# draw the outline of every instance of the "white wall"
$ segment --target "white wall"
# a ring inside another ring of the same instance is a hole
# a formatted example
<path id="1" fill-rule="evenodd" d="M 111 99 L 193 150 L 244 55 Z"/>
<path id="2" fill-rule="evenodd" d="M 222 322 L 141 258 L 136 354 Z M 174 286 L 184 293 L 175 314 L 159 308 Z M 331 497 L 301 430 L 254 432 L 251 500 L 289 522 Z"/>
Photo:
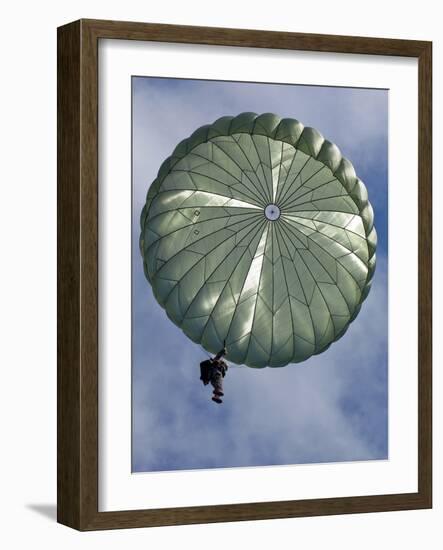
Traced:
<path id="1" fill-rule="evenodd" d="M 2 8 L 2 74 L 0 112 L 1 143 L 0 260 L 1 361 L 0 410 L 1 434 L 0 503 L 2 522 L 0 540 L 8 539 L 8 548 L 20 548 L 26 545 L 71 548 L 94 548 L 101 543 L 110 548 L 168 548 L 176 545 L 182 548 L 235 548 L 245 545 L 257 548 L 306 546 L 310 548 L 386 548 L 438 548 L 443 518 L 443 487 L 440 466 L 443 456 L 441 351 L 442 315 L 437 309 L 442 300 L 441 284 L 435 284 L 435 428 L 434 432 L 435 466 L 435 508 L 431 511 L 423 511 L 163 528 L 81 534 L 55 523 L 56 406 L 56 294 L 56 26 L 81 17 L 293 31 L 434 40 L 434 151 L 435 211 L 442 209 L 442 164 L 442 72 L 443 42 L 438 2 L 426 0 L 416 3 L 373 0 L 365 3 L 346 0 L 299 2 L 283 0 L 272 2 L 225 0 L 219 3 L 200 0 L 153 2 L 79 0 L 69 3 L 42 1 L 38 2 L 16 2 Z M 442 278 L 442 220 L 435 221 L 435 282 Z"/>

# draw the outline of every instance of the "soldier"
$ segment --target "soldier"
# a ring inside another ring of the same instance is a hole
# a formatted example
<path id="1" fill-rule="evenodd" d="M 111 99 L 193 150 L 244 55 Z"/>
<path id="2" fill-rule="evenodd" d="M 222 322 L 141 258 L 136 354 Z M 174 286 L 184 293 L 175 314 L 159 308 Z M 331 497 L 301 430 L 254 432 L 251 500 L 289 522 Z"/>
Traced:
<path id="1" fill-rule="evenodd" d="M 223 379 L 225 376 L 228 369 L 228 365 L 222 358 L 227 352 L 225 345 L 224 345 L 223 349 L 219 351 L 215 357 L 211 361 L 211 367 L 210 382 L 214 389 L 213 392 L 212 400 L 220 405 L 222 403 L 222 399 L 220 398 L 224 396 L 223 387 Z"/>
<path id="2" fill-rule="evenodd" d="M 225 376 L 228 369 L 228 364 L 221 358 L 227 354 L 225 343 L 223 349 L 218 352 L 215 357 L 201 363 L 201 379 L 205 385 L 210 382 L 214 389 L 212 399 L 216 403 L 220 404 L 224 401 L 220 398 L 224 396 L 223 387 L 223 379 Z"/>

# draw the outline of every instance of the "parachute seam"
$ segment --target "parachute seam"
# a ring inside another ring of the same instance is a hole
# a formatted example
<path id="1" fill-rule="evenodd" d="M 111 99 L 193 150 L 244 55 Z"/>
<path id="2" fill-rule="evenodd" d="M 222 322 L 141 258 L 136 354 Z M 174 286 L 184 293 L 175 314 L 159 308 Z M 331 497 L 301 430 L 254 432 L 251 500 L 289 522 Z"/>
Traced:
<path id="1" fill-rule="evenodd" d="M 189 221 L 190 223 L 161 236 L 156 240 L 151 243 L 146 250 L 147 253 L 150 248 L 160 241 L 164 238 L 168 237 L 186 228 L 192 227 L 196 227 L 205 223 L 211 222 L 215 220 L 219 220 L 227 218 L 252 215 L 252 213 L 239 213 L 241 214 L 236 214 L 221 216 L 217 217 L 196 222 Z M 259 215 L 262 214 L 258 212 L 254 215 Z M 220 229 L 228 229 L 226 226 Z M 206 235 L 207 237 L 213 233 L 210 233 Z M 239 221 L 234 223 L 236 224 L 241 222 Z M 194 243 L 198 242 L 197 239 Z M 202 237 L 200 240 L 205 237 Z"/>
<path id="2" fill-rule="evenodd" d="M 284 182 L 282 182 L 280 186 L 279 186 L 281 190 L 283 190 L 284 185 L 285 186 L 292 168 L 294 162 L 297 156 L 299 150 L 295 148 L 294 147 L 295 153 L 292 158 L 291 163 L 286 175 Z M 279 193 L 283 191 L 278 191 L 276 198 L 276 203 L 280 200 L 280 196 Z M 281 142 L 284 143 L 286 142 Z"/>
<path id="3" fill-rule="evenodd" d="M 333 223 L 324 221 L 319 219 L 300 216 L 300 213 L 305 212 L 303 211 L 294 211 L 297 212 L 297 216 L 295 217 L 299 217 L 303 219 L 310 220 L 317 223 L 320 223 L 341 229 L 347 232 L 359 237 L 363 240 L 365 240 L 363 236 L 360 234 L 356 232 L 349 229 L 345 226 L 344 227 Z M 361 219 L 359 215 L 349 213 L 351 216 L 356 217 L 356 216 L 360 218 Z M 323 211 L 313 211 L 312 212 L 320 213 Z"/>
<path id="4" fill-rule="evenodd" d="M 220 262 L 216 265 L 212 272 L 207 279 L 205 277 L 205 283 L 211 284 L 210 283 L 209 279 L 213 274 L 224 262 L 232 252 L 235 248 L 235 245 L 230 251 L 228 255 Z M 187 313 L 199 294 L 203 290 L 203 285 L 197 292 L 196 294 L 182 316 L 184 321 Z M 252 229 L 239 241 L 241 242 L 253 232 L 254 228 L 250 228 Z M 212 309 L 208 317 L 210 317 L 215 308 L 216 304 L 215 304 Z M 239 260 L 243 259 L 244 253 L 243 253 Z M 249 243 L 250 244 L 255 236 L 255 234 Z M 231 273 L 231 276 L 235 268 L 235 266 Z M 225 287 L 223 287 L 222 292 L 223 292 Z M 259 221 L 254 223 L 260 223 Z M 224 243 L 220 243 L 219 246 Z M 246 248 L 248 249 L 249 244 Z M 237 243 L 237 247 L 238 245 L 240 243 Z"/>
<path id="5" fill-rule="evenodd" d="M 329 321 L 331 321 L 332 323 L 332 314 L 330 310 L 327 302 L 320 288 L 316 282 L 314 281 L 316 281 L 310 269 L 304 259 L 302 255 L 297 251 L 298 255 L 302 261 L 309 272 L 314 282 L 314 283 L 317 288 L 328 311 L 329 315 Z M 321 342 L 325 335 L 328 327 L 329 322 L 328 323 L 320 339 L 319 338 L 319 343 Z M 333 324 L 334 330 L 334 337 L 335 335 L 335 328 Z M 308 307 L 310 310 L 309 306 Z M 317 344 L 316 347 L 317 349 Z"/>
<path id="6" fill-rule="evenodd" d="M 155 273 L 155 277 L 159 276 L 160 271 L 164 268 L 171 259 L 179 255 L 183 250 L 181 250 L 169 258 L 166 262 L 160 269 L 159 271 Z M 187 275 L 197 264 L 198 263 L 202 261 L 202 259 L 199 259 L 195 264 L 182 275 L 181 279 Z M 207 255 L 215 250 L 225 242 L 224 240 L 222 243 L 220 243 L 208 252 Z M 251 222 L 250 226 L 261 223 L 259 220 L 253 220 L 255 221 Z M 171 294 L 174 289 L 172 289 L 168 295 L 165 300 L 165 304 L 169 298 Z M 245 237 L 251 233 L 249 232 L 243 237 Z M 230 238 L 226 240 L 228 240 L 234 237 L 235 240 L 235 236 L 232 237 L 228 237 Z M 176 280 L 177 284 L 181 282 Z M 233 248 L 230 252 L 230 255 L 232 252 Z M 205 259 L 205 256 L 203 256 L 203 259 Z M 251 231 L 252 233 L 252 228 Z"/>
<path id="7" fill-rule="evenodd" d="M 248 343 L 246 353 L 244 357 L 242 362 L 247 360 L 249 355 L 252 336 L 253 336 L 253 332 L 256 314 L 257 309 L 257 305 L 260 292 L 261 279 L 263 271 L 265 255 L 268 241 L 270 232 L 269 228 L 266 236 L 266 240 L 263 252 L 263 259 L 262 264 L 260 270 L 260 275 L 258 279 L 259 282 L 256 294 L 256 298 L 255 302 L 254 309 Z M 239 297 L 239 301 L 244 287 L 244 282 Z M 232 320 L 229 328 L 228 333 L 232 325 Z M 267 223 L 267 227 L 269 227 L 268 221 Z"/>
<path id="8" fill-rule="evenodd" d="M 294 193 L 303 187 L 323 170 L 326 168 L 323 164 L 322 167 L 312 174 L 305 180 L 301 183 L 303 184 L 299 186 L 294 191 Z M 294 199 L 296 201 L 306 195 L 334 181 L 339 181 L 334 177 L 333 179 L 323 183 L 316 187 L 307 191 L 301 195 Z M 287 207 L 287 202 L 292 197 L 286 195 L 285 200 L 281 203 L 282 207 Z M 301 176 L 302 173 L 307 164 L 307 161 L 303 167 L 300 171 L 297 176 L 298 178 L 300 175 L 300 180 L 302 179 Z M 312 159 L 312 157 L 308 157 L 308 161 Z"/>
<path id="9" fill-rule="evenodd" d="M 313 320 L 312 315 L 306 293 L 300 278 L 295 262 L 291 259 L 294 266 L 294 272 L 296 273 L 299 284 L 305 299 L 305 304 L 308 310 L 309 315 L 311 322 L 312 331 L 314 339 L 313 345 L 315 350 L 317 346 L 317 340 L 316 333 Z M 281 223 L 281 231 L 287 235 L 285 225 Z M 299 254 L 297 249 L 294 250 Z M 291 310 L 292 312 L 292 307 Z M 294 330 L 295 332 L 295 327 Z"/>
<path id="10" fill-rule="evenodd" d="M 313 205 L 317 202 L 322 200 L 326 200 L 338 198 L 343 198 L 348 196 L 350 195 L 346 195 L 340 194 L 342 195 L 336 195 L 325 197 L 323 197 L 311 200 L 305 201 L 300 203 L 296 203 L 291 205 L 291 208 L 300 206 L 307 204 L 313 204 Z M 359 215 L 358 210 L 357 208 L 357 213 L 355 212 L 345 212 L 349 214 Z M 337 180 L 333 180 L 331 181 L 335 181 Z M 355 203 L 353 203 L 354 205 L 355 207 Z M 327 182 L 330 183 L 332 182 Z"/>
<path id="11" fill-rule="evenodd" d="M 357 286 L 359 289 L 359 286 L 356 281 L 353 275 L 347 270 L 345 266 L 344 266 L 335 258 L 331 254 L 326 251 L 325 251 L 327 255 L 329 255 L 335 262 L 339 264 L 342 268 L 351 278 Z M 339 291 L 343 299 L 344 300 L 349 312 L 349 315 L 352 316 L 352 314 L 347 303 L 347 301 L 341 290 L 338 285 L 339 284 L 336 284 L 337 288 Z M 329 271 L 317 257 L 316 259 L 327 273 L 331 276 L 330 272 Z M 314 242 L 317 246 L 321 246 L 320 245 L 313 240 L 309 235 L 305 235 L 306 238 L 312 242 Z M 344 255 L 345 256 L 351 255 L 352 254 L 356 255 L 353 251 L 349 251 L 349 253 Z M 292 229 L 289 225 L 289 230 L 290 228 L 292 233 Z M 322 250 L 325 250 L 322 246 Z M 344 247 L 347 251 L 346 247 Z"/>
<path id="12" fill-rule="evenodd" d="M 328 185 L 331 183 L 337 182 L 340 183 L 336 178 L 323 183 L 316 187 L 307 191 L 293 200 L 293 202 L 287 203 L 284 206 L 282 203 L 282 208 L 284 207 L 286 210 L 297 206 L 318 201 L 319 200 L 333 198 L 342 197 L 345 195 L 339 195 L 336 197 L 320 197 L 316 199 L 312 199 L 308 201 L 298 203 L 299 199 L 300 199 L 319 189 Z M 305 186 L 308 180 L 306 180 L 302 185 L 297 188 L 298 190 Z M 314 176 L 318 173 L 317 172 Z"/>
<path id="13" fill-rule="evenodd" d="M 237 183 L 229 185 L 218 179 L 195 171 L 195 170 L 176 169 L 169 174 L 178 173 L 187 173 L 191 176 L 198 176 L 209 180 L 214 181 L 230 190 L 230 192 L 234 191 L 246 196 L 249 200 L 261 208 L 262 205 L 260 196 L 250 195 L 243 191 L 234 188 L 234 186 L 242 185 L 246 190 L 251 191 L 244 185 L 245 184 L 236 178 L 236 177 L 226 170 L 224 171 L 234 179 Z M 222 170 L 224 170 L 215 162 L 213 164 Z M 225 194 L 220 196 L 226 196 Z M 192 180 L 194 184 L 194 180 Z"/>
<path id="14" fill-rule="evenodd" d="M 198 156 L 203 159 L 207 160 L 208 163 L 212 163 L 230 176 L 249 191 L 251 191 L 244 183 L 233 174 L 219 164 L 213 160 L 206 159 L 202 155 L 192 152 L 195 156 Z M 211 144 L 216 147 L 237 166 L 242 173 L 245 173 L 239 165 L 219 146 L 217 142 L 211 141 Z M 252 181 L 246 173 L 245 175 L 252 185 L 252 188 L 255 192 L 256 186 Z M 259 205 L 262 206 L 262 200 L 263 198 L 259 193 L 258 196 L 255 200 L 259 200 Z M 228 186 L 219 180 L 214 178 L 218 182 L 230 188 L 232 186 Z M 178 170 L 173 170 L 169 173 L 171 173 Z M 232 137 L 231 135 L 226 137 Z M 203 174 L 198 174 L 203 176 Z"/>
<path id="15" fill-rule="evenodd" d="M 329 255 L 341 266 L 343 270 L 347 272 L 359 289 L 360 293 L 360 299 L 357 303 L 352 313 L 349 309 L 346 299 L 337 283 L 336 286 L 344 301 L 349 312 L 349 320 L 348 325 L 350 325 L 353 321 L 352 317 L 357 309 L 361 304 L 363 300 L 361 299 L 365 286 L 361 291 L 352 274 L 339 262 L 331 255 L 327 252 L 325 252 Z M 330 315 L 332 321 L 332 314 L 322 292 L 320 288 L 317 283 L 316 287 L 317 286 Z M 337 341 L 339 338 L 340 331 L 335 335 L 335 326 L 333 323 L 334 329 L 334 340 L 332 341 Z M 315 281 L 311 271 L 301 255 L 299 254 L 303 262 L 308 270 Z M 320 264 L 330 276 L 330 273 L 319 259 L 315 258 Z M 306 235 L 307 239 L 315 243 L 308 235 Z M 326 333 L 327 326 L 322 336 L 322 339 Z M 348 256 L 355 253 L 351 252 Z"/>
<path id="16" fill-rule="evenodd" d="M 232 271 L 223 288 L 212 310 L 213 311 L 215 310 L 219 302 L 220 298 L 231 279 L 232 275 L 242 259 L 246 253 L 249 249 L 249 245 L 243 253 L 240 258 L 236 265 Z M 240 291 L 238 300 L 235 302 L 235 306 L 233 314 L 229 325 L 225 335 L 225 339 L 228 340 L 229 332 L 232 325 L 232 322 L 235 315 L 237 305 L 242 293 L 245 281 L 247 277 L 247 272 L 246 274 Z M 205 325 L 201 334 L 201 340 L 203 340 L 204 335 L 212 313 L 208 316 L 208 320 Z M 259 239 L 256 246 L 255 251 L 256 251 L 260 243 L 260 239 Z M 262 221 L 262 225 L 266 222 Z M 254 238 L 257 236 L 255 234 Z M 232 294 L 232 287 L 231 292 Z"/>
<path id="17" fill-rule="evenodd" d="M 289 287 L 286 272 L 285 265 L 282 258 L 283 258 L 279 239 L 277 234 L 277 241 L 282 267 L 287 293 L 289 303 L 289 307 L 291 314 L 291 322 L 292 330 L 291 334 L 292 340 L 292 350 L 291 359 L 295 359 L 295 331 L 293 315 L 293 310 L 291 301 L 291 297 L 289 291 Z M 280 224 L 276 224 L 276 232 L 281 234 Z M 312 346 L 312 342 L 308 342 L 311 344 Z M 286 251 L 289 253 L 289 250 Z M 314 334 L 314 328 L 313 331 Z"/>
<path id="18" fill-rule="evenodd" d="M 352 248 L 348 248 L 340 242 L 336 241 L 331 237 L 317 229 L 308 228 L 312 230 L 312 232 L 317 233 L 327 238 L 345 249 L 349 253 L 344 255 L 345 256 L 350 254 L 354 254 L 356 255 L 353 249 Z M 297 224 L 298 222 L 291 220 L 285 219 L 284 221 L 292 227 L 291 223 L 293 223 Z M 302 233 L 307 239 L 311 238 L 306 234 L 301 231 L 295 227 L 293 228 L 300 233 Z M 320 247 L 319 243 L 317 243 L 312 238 L 311 240 Z M 330 254 L 331 257 L 336 261 L 337 259 Z M 302 225 L 304 224 L 300 224 L 298 225 Z"/>
<path id="19" fill-rule="evenodd" d="M 274 337 L 274 305 L 275 283 L 275 278 L 274 273 L 275 269 L 274 258 L 274 224 L 272 223 L 270 224 L 271 236 L 271 244 L 272 264 L 273 268 L 272 269 L 272 316 L 271 321 L 272 325 L 271 336 L 271 345 L 269 357 L 268 364 L 271 362 L 271 358 L 273 353 Z M 265 249 L 265 259 L 266 257 L 266 247 Z"/>
<path id="20" fill-rule="evenodd" d="M 269 136 L 265 136 L 268 148 L 269 162 L 270 181 L 268 183 L 269 186 L 270 200 L 271 203 L 274 203 L 275 199 L 274 194 L 274 188 L 273 171 L 273 167 L 272 156 L 271 151 L 270 140 Z"/>
<path id="21" fill-rule="evenodd" d="M 209 236 L 217 233 L 226 229 L 226 227 L 218 229 L 212 233 L 203 236 L 197 239 L 188 245 L 184 248 L 175 253 L 169 258 L 165 262 L 165 266 L 171 260 L 173 259 L 181 253 L 186 250 L 191 246 L 203 240 Z M 154 242 L 156 243 L 160 241 L 170 235 L 166 235 Z M 258 219 L 250 222 L 249 226 L 259 221 Z M 213 249 L 211 249 L 208 253 L 216 249 L 220 245 L 218 245 Z M 249 225 L 247 224 L 241 229 L 245 229 Z M 235 239 L 235 235 L 234 235 L 225 240 L 230 239 L 234 237 Z M 259 217 L 260 212 L 254 215 Z M 236 226 L 240 221 L 235 223 Z M 190 227 L 188 225 L 184 227 Z"/>
<path id="22" fill-rule="evenodd" d="M 299 185 L 294 191 L 294 192 L 299 188 L 305 184 L 307 182 L 303 182 L 301 176 L 301 174 L 308 163 L 312 158 L 307 155 L 302 151 L 298 150 L 300 149 L 295 149 L 298 155 L 299 151 L 307 156 L 307 158 L 303 165 L 298 171 L 296 175 L 293 179 L 289 184 L 289 185 L 282 195 L 279 199 L 280 203 L 283 204 L 286 199 L 291 188 L 295 181 L 300 177 L 300 182 L 301 180 L 303 185 Z M 285 181 L 285 185 L 290 173 L 292 169 L 293 164 L 292 162 L 290 170 L 287 177 Z M 295 159 L 296 155 L 295 154 L 294 159 L 295 161 Z"/>
<path id="23" fill-rule="evenodd" d="M 259 160 L 259 165 L 262 171 L 264 183 L 265 185 L 267 180 L 266 175 L 263 166 L 262 158 L 258 151 L 258 149 L 253 136 L 257 136 L 266 137 L 261 134 L 251 134 L 251 140 L 253 144 L 257 154 L 257 156 Z M 270 199 L 267 195 L 267 192 L 270 190 L 263 187 L 263 189 L 265 193 L 265 203 L 273 202 L 272 201 L 272 196 Z M 259 181 L 261 180 L 258 177 Z"/>
<path id="24" fill-rule="evenodd" d="M 235 141 L 239 148 L 242 152 L 247 160 L 251 169 L 256 174 L 256 170 L 253 166 L 251 161 L 242 147 L 238 141 Z M 257 155 L 259 162 L 259 166 L 261 163 L 261 159 L 260 155 L 259 155 L 252 136 L 251 134 L 245 134 L 250 136 L 251 142 L 253 142 Z M 262 206 L 263 206 L 268 202 L 267 200 L 265 187 L 261 189 L 265 192 L 264 196 L 260 195 L 263 199 L 263 201 Z M 257 175 L 257 180 L 260 184 L 262 186 L 262 183 Z M 252 184 L 252 179 L 248 178 L 251 182 Z M 263 168 L 262 171 L 263 173 Z M 263 175 L 264 177 L 264 172 Z"/>
<path id="25" fill-rule="evenodd" d="M 234 139 L 235 143 L 236 143 L 248 162 L 249 165 L 254 173 L 256 173 L 256 169 L 253 166 L 251 161 L 243 148 L 238 141 Z M 245 134 L 250 136 L 251 140 L 254 145 L 254 149 L 257 154 L 259 165 L 261 165 L 261 158 L 255 145 L 252 134 Z M 264 195 L 260 195 L 263 199 L 262 207 L 267 204 L 268 200 L 266 196 L 266 189 L 262 186 L 261 189 L 264 193 Z M 259 177 L 257 175 L 257 181 L 262 185 Z M 266 180 L 264 172 L 262 167 L 263 176 Z M 251 183 L 253 183 L 251 179 L 252 178 L 248 178 Z M 234 134 L 230 137 L 234 138 L 234 135 L 238 134 Z M 255 184 L 254 185 L 255 188 Z"/>
<path id="26" fill-rule="evenodd" d="M 280 179 L 282 166 L 283 162 L 281 161 L 280 160 L 279 167 L 277 182 L 275 190 L 275 197 L 273 197 L 273 203 L 276 204 L 277 200 L 277 196 L 279 188 Z M 281 144 L 281 149 L 280 156 L 281 154 L 281 159 L 283 159 L 284 149 L 284 142 L 280 142 Z"/>
<path id="27" fill-rule="evenodd" d="M 192 206 L 179 206 L 179 207 L 161 211 L 150 218 L 150 222 L 160 216 L 170 212 L 175 212 L 187 209 L 203 209 L 215 208 L 222 209 L 231 208 L 252 210 L 254 211 L 250 213 L 262 214 L 262 208 L 257 208 L 237 206 L 215 205 L 196 205 Z M 227 199 L 230 200 L 237 200 L 235 199 Z M 146 225 L 145 227 L 142 229 L 146 229 Z"/>
<path id="28" fill-rule="evenodd" d="M 262 185 L 264 193 L 265 193 L 265 200 L 264 204 L 268 204 L 268 203 L 273 200 L 267 196 L 267 192 L 268 194 L 269 190 L 267 187 L 267 181 L 266 175 L 263 166 L 267 166 L 263 161 L 262 157 L 259 153 L 257 146 L 256 142 L 255 144 L 254 136 L 257 136 L 266 137 L 261 134 L 251 134 L 251 140 L 254 146 L 259 162 L 259 163 L 256 170 L 260 167 L 263 177 L 263 185 L 262 182 L 259 177 L 258 179 Z M 266 187 L 263 187 L 264 184 Z"/>
<path id="29" fill-rule="evenodd" d="M 246 177 L 251 184 L 253 189 L 257 189 L 255 183 L 251 180 L 249 176 L 234 159 L 233 159 L 221 148 L 217 142 L 212 142 L 213 144 L 236 165 L 242 173 L 244 173 Z M 233 176 L 240 184 L 245 185 L 240 181 L 242 180 L 239 180 Z M 254 169 L 251 164 L 252 171 L 253 170 L 254 172 Z M 266 197 L 263 197 L 265 202 L 266 201 Z M 238 145 L 237 142 L 236 143 L 234 139 L 234 143 Z M 227 137 L 231 137 L 232 139 L 232 136 L 225 136 Z M 225 172 L 229 173 L 226 169 Z M 259 178 L 256 179 L 260 182 Z M 261 193 L 260 196 L 262 196 Z"/>

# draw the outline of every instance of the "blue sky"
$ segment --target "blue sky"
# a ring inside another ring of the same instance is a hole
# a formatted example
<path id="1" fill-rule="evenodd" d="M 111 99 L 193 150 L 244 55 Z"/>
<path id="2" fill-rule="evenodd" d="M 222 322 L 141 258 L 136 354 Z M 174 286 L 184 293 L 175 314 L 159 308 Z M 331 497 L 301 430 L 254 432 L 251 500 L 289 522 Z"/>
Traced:
<path id="1" fill-rule="evenodd" d="M 134 472 L 332 462 L 388 458 L 387 377 L 388 314 L 387 310 L 388 200 L 388 91 L 382 90 L 188 80 L 133 77 L 133 264 L 132 268 L 133 324 L 132 366 L 133 370 L 133 421 L 132 468 Z M 210 400 L 210 390 L 199 382 L 199 362 L 206 357 L 201 348 L 189 340 L 168 318 L 153 296 L 151 288 L 144 276 L 138 246 L 140 213 L 148 189 L 164 159 L 170 155 L 176 144 L 200 126 L 225 115 L 236 115 L 243 111 L 270 112 L 300 120 L 304 125 L 316 128 L 351 160 L 359 176 L 366 184 L 374 211 L 378 237 L 377 266 L 372 289 L 359 315 L 342 339 L 335 343 L 325 352 L 302 363 L 278 369 L 231 368 L 225 380 L 225 403 L 219 407 Z"/>

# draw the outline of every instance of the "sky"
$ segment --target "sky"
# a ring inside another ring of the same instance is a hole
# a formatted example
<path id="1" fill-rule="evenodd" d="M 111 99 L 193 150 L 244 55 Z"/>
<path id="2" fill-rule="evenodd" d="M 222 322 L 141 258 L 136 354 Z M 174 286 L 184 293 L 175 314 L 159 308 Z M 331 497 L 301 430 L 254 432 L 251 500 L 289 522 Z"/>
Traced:
<path id="1" fill-rule="evenodd" d="M 388 91 L 384 90 L 138 77 L 133 77 L 133 145 L 132 296 L 132 472 L 139 472 L 264 466 L 388 459 Z M 374 212 L 378 237 L 377 266 L 371 291 L 358 316 L 344 336 L 323 353 L 300 363 L 281 368 L 254 369 L 232 365 L 224 381 L 225 391 L 224 403 L 220 406 L 211 401 L 211 390 L 200 382 L 199 362 L 206 358 L 204 351 L 171 322 L 156 301 L 144 273 L 138 242 L 140 232 L 139 219 L 148 189 L 164 159 L 171 154 L 176 144 L 200 126 L 211 123 L 221 116 L 238 114 L 246 111 L 260 113 L 270 112 L 299 120 L 306 126 L 312 126 L 340 148 L 342 154 L 352 162 L 359 177 L 366 185 Z"/>

